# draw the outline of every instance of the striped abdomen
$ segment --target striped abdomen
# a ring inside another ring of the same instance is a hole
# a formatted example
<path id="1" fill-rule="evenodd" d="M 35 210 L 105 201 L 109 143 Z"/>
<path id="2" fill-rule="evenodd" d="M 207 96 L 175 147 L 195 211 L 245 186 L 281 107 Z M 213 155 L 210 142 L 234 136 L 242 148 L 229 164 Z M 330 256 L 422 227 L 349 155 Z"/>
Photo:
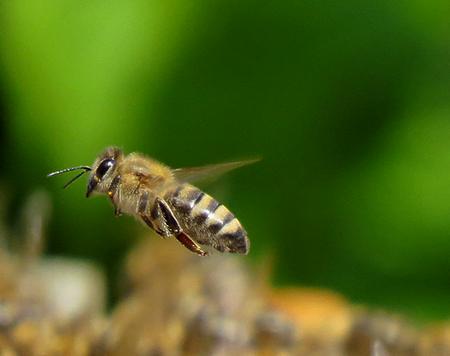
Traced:
<path id="1" fill-rule="evenodd" d="M 168 192 L 165 197 L 166 201 L 171 207 L 180 224 L 185 232 L 193 239 L 199 243 L 205 245 L 209 245 L 222 252 L 232 252 L 244 254 L 248 253 L 249 247 L 249 242 L 246 231 L 243 228 L 240 223 L 228 209 L 213 198 L 199 189 L 189 184 L 184 184 Z"/>

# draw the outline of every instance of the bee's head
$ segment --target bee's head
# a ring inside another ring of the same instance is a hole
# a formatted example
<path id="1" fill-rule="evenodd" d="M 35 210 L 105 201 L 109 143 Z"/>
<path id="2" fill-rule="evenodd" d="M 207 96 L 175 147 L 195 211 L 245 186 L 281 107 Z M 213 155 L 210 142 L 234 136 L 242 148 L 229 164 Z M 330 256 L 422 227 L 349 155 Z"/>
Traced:
<path id="1" fill-rule="evenodd" d="M 107 147 L 98 157 L 93 164 L 92 167 L 87 186 L 86 197 L 88 197 L 94 192 L 102 193 L 106 193 L 114 177 L 114 172 L 116 171 L 118 163 L 119 163 L 123 156 L 122 152 L 119 148 L 113 147 Z"/>

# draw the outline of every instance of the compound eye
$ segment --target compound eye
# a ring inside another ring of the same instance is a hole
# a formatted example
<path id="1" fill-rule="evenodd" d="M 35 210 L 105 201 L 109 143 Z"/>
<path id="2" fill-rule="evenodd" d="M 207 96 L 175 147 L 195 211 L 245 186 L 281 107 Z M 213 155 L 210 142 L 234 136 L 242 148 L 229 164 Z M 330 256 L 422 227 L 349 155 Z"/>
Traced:
<path id="1" fill-rule="evenodd" d="M 105 160 L 101 162 L 96 171 L 96 174 L 97 178 L 101 179 L 108 171 L 111 167 L 113 167 L 115 162 L 114 159 L 105 159 Z"/>

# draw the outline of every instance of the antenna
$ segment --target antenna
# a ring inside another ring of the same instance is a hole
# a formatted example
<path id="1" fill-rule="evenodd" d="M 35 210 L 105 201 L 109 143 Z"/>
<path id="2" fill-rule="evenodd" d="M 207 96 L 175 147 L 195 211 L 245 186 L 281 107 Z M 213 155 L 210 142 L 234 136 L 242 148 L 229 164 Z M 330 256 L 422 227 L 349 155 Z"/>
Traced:
<path id="1" fill-rule="evenodd" d="M 63 188 L 66 188 L 72 183 L 80 177 L 87 172 L 92 170 L 91 167 L 87 166 L 75 166 L 77 167 L 72 167 L 56 171 L 48 174 L 47 177 L 51 177 L 55 176 L 72 171 L 77 170 L 83 170 L 82 172 L 78 174 L 64 185 Z"/>

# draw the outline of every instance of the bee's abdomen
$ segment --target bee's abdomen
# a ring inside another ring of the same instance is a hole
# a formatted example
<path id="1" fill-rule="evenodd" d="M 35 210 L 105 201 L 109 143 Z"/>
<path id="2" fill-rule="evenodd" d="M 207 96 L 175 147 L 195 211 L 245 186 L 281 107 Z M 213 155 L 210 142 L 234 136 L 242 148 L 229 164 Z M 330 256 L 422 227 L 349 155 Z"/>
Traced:
<path id="1" fill-rule="evenodd" d="M 222 252 L 233 252 L 247 254 L 249 247 L 249 242 L 246 231 L 243 228 L 240 223 L 228 209 L 213 198 L 199 189 L 189 184 L 185 184 L 180 186 L 165 198 L 174 209 L 175 214 L 179 216 L 180 223 L 189 235 L 201 244 L 210 245 Z"/>

